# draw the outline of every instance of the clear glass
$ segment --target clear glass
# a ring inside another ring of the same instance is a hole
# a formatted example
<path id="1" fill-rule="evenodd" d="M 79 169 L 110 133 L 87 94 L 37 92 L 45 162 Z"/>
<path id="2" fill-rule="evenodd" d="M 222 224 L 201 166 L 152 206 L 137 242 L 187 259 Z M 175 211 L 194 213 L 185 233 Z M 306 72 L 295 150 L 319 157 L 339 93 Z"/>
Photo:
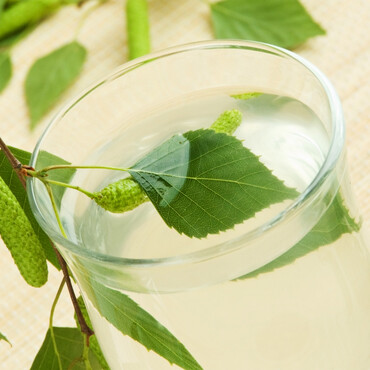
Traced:
<path id="1" fill-rule="evenodd" d="M 292 201 L 273 206 L 234 230 L 198 242 L 164 229 L 150 204 L 123 216 L 104 216 L 86 197 L 74 196 L 72 190 L 56 193 L 57 203 L 68 238 L 62 236 L 44 186 L 35 179 L 28 182 L 30 202 L 37 219 L 65 258 L 81 289 L 100 344 L 111 369 L 171 369 L 170 362 L 130 337 L 140 329 L 126 318 L 122 306 L 102 315 L 103 300 L 110 299 L 99 286 L 110 292 L 120 292 L 134 301 L 177 338 L 204 369 L 344 369 L 370 369 L 370 260 L 347 176 L 344 149 L 344 124 L 340 101 L 332 86 L 323 74 L 303 58 L 280 48 L 255 42 L 215 41 L 177 47 L 127 63 L 75 99 L 54 118 L 38 143 L 32 156 L 31 165 L 37 169 L 45 167 L 43 152 L 47 151 L 77 165 L 129 166 L 154 147 L 176 133 L 207 126 L 216 113 L 237 106 L 246 111 L 247 119 L 235 134 L 283 178 L 299 190 L 300 195 Z M 92 191 L 122 175 L 105 170 L 77 170 L 69 180 Z M 229 95 L 263 91 L 263 96 L 247 101 L 234 100 Z M 117 329 L 114 320 L 127 320 L 126 336 Z M 183 368 L 198 368 L 190 363 Z"/>

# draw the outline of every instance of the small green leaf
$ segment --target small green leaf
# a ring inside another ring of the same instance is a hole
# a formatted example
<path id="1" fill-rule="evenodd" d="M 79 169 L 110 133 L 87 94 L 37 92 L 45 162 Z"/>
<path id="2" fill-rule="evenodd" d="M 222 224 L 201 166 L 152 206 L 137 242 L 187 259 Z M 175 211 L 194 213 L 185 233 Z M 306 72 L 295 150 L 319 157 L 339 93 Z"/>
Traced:
<path id="1" fill-rule="evenodd" d="M 81 72 L 86 57 L 87 51 L 82 45 L 77 42 L 72 42 L 64 46 L 37 60 L 30 69 L 27 76 L 25 84 L 25 91 L 26 99 L 30 114 L 31 122 L 31 128 L 33 128 L 47 111 L 51 108 L 61 95 L 70 85 Z"/>
<path id="2" fill-rule="evenodd" d="M 298 0 L 266 0 L 262 1 L 250 0 L 225 0 L 211 4 L 212 19 L 216 38 L 227 39 L 240 39 L 260 41 L 288 48 L 297 46 L 311 37 L 326 34 L 320 25 L 315 22 Z"/>
<path id="3" fill-rule="evenodd" d="M 63 370 L 71 369 L 78 370 L 86 370 L 85 366 L 81 361 L 83 349 L 83 341 L 84 339 L 79 329 L 66 327 L 53 327 L 56 344 L 61 361 Z M 31 370 L 60 370 L 56 353 L 52 341 L 50 329 L 49 329 L 42 345 L 31 366 Z M 89 350 L 89 359 L 93 370 L 101 369 L 94 355 Z"/>
<path id="4" fill-rule="evenodd" d="M 58 269 L 61 269 L 55 253 L 51 245 L 49 237 L 44 232 L 39 225 L 34 216 L 29 204 L 27 194 L 3 152 L 0 149 L 0 175 L 13 193 L 22 207 L 43 247 L 47 259 Z M 69 164 L 69 163 L 58 157 L 46 152 L 42 152 L 40 155 L 40 162 L 43 167 L 53 164 Z M 31 155 L 30 153 L 13 147 L 9 147 L 14 156 L 23 164 L 28 164 L 30 160 Z M 68 182 L 70 178 L 73 174 L 74 170 L 70 169 L 65 171 L 54 171 L 50 176 L 53 180 Z M 54 193 L 59 203 L 65 189 L 66 188 L 59 187 L 54 190 Z"/>
<path id="5" fill-rule="evenodd" d="M 12 65 L 10 56 L 8 52 L 1 52 L 0 50 L 0 93 L 3 91 L 9 82 L 11 78 L 12 74 Z"/>
<path id="6" fill-rule="evenodd" d="M 0 340 L 3 340 L 7 342 L 11 345 L 10 341 L 7 339 L 7 337 L 0 332 Z"/>
<path id="7" fill-rule="evenodd" d="M 360 226 L 350 215 L 348 210 L 343 201 L 342 197 L 339 192 L 338 192 L 330 206 L 310 232 L 300 241 L 285 253 L 276 259 L 262 267 L 236 280 L 254 277 L 260 274 L 270 272 L 276 269 L 292 263 L 297 259 L 313 251 L 322 246 L 330 244 L 339 239 L 343 234 L 355 232 L 359 231 Z"/>
<path id="8" fill-rule="evenodd" d="M 129 336 L 143 345 L 149 350 L 152 350 L 164 358 L 172 364 L 176 364 L 184 369 L 195 370 L 202 368 L 187 350 L 182 343 L 152 316 L 126 295 L 117 291 L 104 286 L 96 281 L 91 279 L 89 283 L 86 279 L 84 287 L 88 291 L 88 296 L 100 314 L 125 335 Z"/>
<path id="9" fill-rule="evenodd" d="M 295 190 L 287 187 L 248 149 L 243 146 L 241 141 L 232 136 L 222 133 L 217 133 L 210 129 L 206 130 L 202 130 L 190 131 L 182 135 L 176 135 L 154 149 L 129 170 L 132 177 L 141 185 L 167 225 L 188 236 L 200 238 L 226 230 L 243 221 L 254 216 L 257 212 L 274 204 L 293 198 L 299 194 Z"/>

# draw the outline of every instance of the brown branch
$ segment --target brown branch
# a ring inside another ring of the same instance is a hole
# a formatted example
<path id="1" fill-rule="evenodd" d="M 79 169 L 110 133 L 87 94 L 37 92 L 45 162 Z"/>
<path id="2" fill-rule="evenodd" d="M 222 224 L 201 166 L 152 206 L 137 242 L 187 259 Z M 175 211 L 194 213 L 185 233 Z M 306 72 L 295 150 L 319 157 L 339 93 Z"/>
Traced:
<path id="1" fill-rule="evenodd" d="M 87 346 L 89 343 L 89 337 L 94 334 L 91 328 L 87 325 L 77 301 L 77 299 L 72 286 L 67 265 L 64 259 L 58 250 L 52 242 L 50 242 L 56 254 L 63 273 L 64 277 L 69 293 L 79 324 L 80 324 L 81 332 L 86 335 Z"/>
<path id="2" fill-rule="evenodd" d="M 94 334 L 91 328 L 87 325 L 77 301 L 77 299 L 72 286 L 70 277 L 67 265 L 64 259 L 50 239 L 50 242 L 57 256 L 68 290 L 81 330 L 86 336 L 87 346 L 89 343 L 89 337 Z M 24 166 L 22 164 L 13 154 L 8 147 L 0 137 L 0 148 L 4 153 L 23 186 L 26 191 L 26 181 L 24 175 L 21 170 Z"/>
<path id="3" fill-rule="evenodd" d="M 0 136 L 0 147 L 1 149 L 4 153 L 11 165 L 18 177 L 25 190 L 26 188 L 26 183 L 24 175 L 20 172 L 22 168 L 22 164 L 20 162 L 11 152 L 7 146 L 4 142 Z"/>

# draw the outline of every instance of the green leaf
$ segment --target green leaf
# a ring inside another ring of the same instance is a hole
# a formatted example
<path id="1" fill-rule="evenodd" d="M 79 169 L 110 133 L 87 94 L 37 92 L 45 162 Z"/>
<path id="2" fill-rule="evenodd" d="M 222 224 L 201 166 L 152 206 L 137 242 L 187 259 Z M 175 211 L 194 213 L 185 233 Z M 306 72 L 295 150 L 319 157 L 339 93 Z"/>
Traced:
<path id="1" fill-rule="evenodd" d="M 53 249 L 49 238 L 41 228 L 36 220 L 30 207 L 27 195 L 16 174 L 12 168 L 4 153 L 0 149 L 0 175 L 13 193 L 22 207 L 43 247 L 45 252 L 46 257 L 57 269 L 61 269 L 55 253 Z M 69 163 L 58 157 L 46 152 L 40 152 L 40 162 L 43 167 L 53 164 L 69 164 Z M 30 161 L 31 153 L 13 147 L 9 147 L 14 156 L 23 164 L 28 164 Z M 66 171 L 52 171 L 55 172 L 49 176 L 56 181 L 68 182 L 74 171 L 70 169 Z M 55 196 L 59 202 L 65 189 L 58 186 L 54 191 Z"/>
<path id="2" fill-rule="evenodd" d="M 3 335 L 0 331 L 0 340 L 3 340 L 7 342 L 11 345 L 10 341 L 7 339 L 5 335 Z"/>
<path id="3" fill-rule="evenodd" d="M 266 168 L 251 151 L 243 146 L 241 141 L 232 136 L 222 133 L 201 129 L 174 136 L 153 150 L 133 166 L 129 171 L 131 175 L 142 187 L 167 225 L 188 236 L 200 238 L 226 230 L 243 221 L 254 216 L 259 211 L 275 203 L 293 198 L 299 194 L 293 189 L 287 187 Z"/>
<path id="4" fill-rule="evenodd" d="M 115 290 L 109 288 L 92 279 L 89 281 L 85 280 L 84 288 L 88 291 L 88 296 L 100 314 L 125 335 L 129 336 L 143 345 L 149 350 L 152 350 L 167 360 L 172 364 L 176 364 L 185 369 L 194 370 L 202 368 L 186 349 L 183 344 L 152 316 L 126 295 Z"/>
<path id="5" fill-rule="evenodd" d="M 51 165 L 70 165 L 71 163 L 61 158 L 50 153 L 45 151 L 41 151 L 38 158 L 37 165 L 37 169 L 42 169 Z M 69 183 L 76 170 L 72 168 L 61 169 L 63 170 L 52 171 L 48 172 L 48 178 L 52 180 L 58 181 L 60 182 Z M 59 208 L 64 193 L 66 189 L 65 187 L 52 185 L 53 193 L 55 200 L 56 204 Z"/>
<path id="6" fill-rule="evenodd" d="M 25 84 L 25 91 L 26 99 L 30 114 L 31 122 L 31 128 L 33 128 L 47 111 L 51 108 L 61 95 L 70 85 L 81 72 L 86 57 L 87 51 L 82 45 L 77 42 L 72 42 L 64 46 L 37 60 L 30 69 L 27 76 Z"/>
<path id="7" fill-rule="evenodd" d="M 305 237 L 285 253 L 276 259 L 262 267 L 236 280 L 254 277 L 260 274 L 270 272 L 276 269 L 292 263 L 297 259 L 313 251 L 322 246 L 330 244 L 339 239 L 343 234 L 355 232 L 359 231 L 361 225 L 358 224 L 350 215 L 348 210 L 343 201 L 343 199 L 339 192 L 338 192 L 330 206 L 317 223 Z"/>
<path id="8" fill-rule="evenodd" d="M 260 41 L 288 48 L 297 46 L 309 38 L 326 33 L 310 16 L 298 0 L 266 0 L 262 1 L 250 0 L 224 0 L 210 5 L 214 30 L 216 38 L 226 39 L 228 38 Z"/>
<path id="9" fill-rule="evenodd" d="M 61 361 L 63 370 L 71 369 L 70 364 L 75 363 L 73 370 L 85 370 L 85 366 L 79 359 L 81 358 L 83 350 L 83 336 L 77 328 L 59 327 L 53 327 L 56 344 Z M 31 366 L 31 370 L 60 370 L 58 363 L 58 359 L 52 341 L 50 328 L 49 329 L 42 345 Z M 101 369 L 94 355 L 89 350 L 89 359 L 93 369 Z"/>
<path id="10" fill-rule="evenodd" d="M 12 74 L 12 65 L 10 56 L 8 52 L 1 52 L 0 50 L 0 93 L 3 91 L 9 82 L 11 78 Z"/>

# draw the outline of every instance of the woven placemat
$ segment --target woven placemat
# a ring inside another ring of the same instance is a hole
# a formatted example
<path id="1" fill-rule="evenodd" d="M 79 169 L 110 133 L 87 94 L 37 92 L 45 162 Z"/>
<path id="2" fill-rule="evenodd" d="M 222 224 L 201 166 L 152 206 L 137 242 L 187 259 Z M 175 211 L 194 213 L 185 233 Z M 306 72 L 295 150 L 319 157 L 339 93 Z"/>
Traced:
<path id="1" fill-rule="evenodd" d="M 295 50 L 320 68 L 332 81 L 342 100 L 348 127 L 347 134 L 349 171 L 355 195 L 365 221 L 364 226 L 368 229 L 370 218 L 370 147 L 369 143 L 370 93 L 370 2 L 366 0 L 305 0 L 304 3 L 313 16 L 327 31 L 327 35 L 313 39 Z M 28 128 L 28 117 L 23 95 L 23 84 L 27 70 L 36 58 L 73 39 L 83 13 L 73 7 L 67 7 L 46 21 L 13 49 L 14 76 L 9 86 L 0 98 L 0 134 L 8 144 L 28 150 L 32 150 L 39 136 L 52 115 L 69 99 L 95 80 L 127 60 L 127 52 L 125 26 L 123 14 L 123 2 L 111 0 L 89 15 L 77 38 L 88 48 L 89 56 L 81 77 L 65 94 L 62 100 L 44 119 L 37 129 L 31 133 Z M 0 340 L 0 369 L 26 369 L 30 367 L 46 333 L 50 308 L 61 277 L 57 272 L 51 269 L 49 282 L 42 289 L 34 289 L 25 284 L 14 265 L 6 248 L 0 245 L 0 271 L 2 283 L 0 287 L 0 332 L 6 334 L 13 347 Z M 189 42 L 211 39 L 212 35 L 208 7 L 200 0 L 150 0 L 152 42 L 153 50 L 158 50 L 171 46 Z M 63 294 L 55 316 L 55 325 L 73 326 L 73 313 L 67 294 Z"/>

